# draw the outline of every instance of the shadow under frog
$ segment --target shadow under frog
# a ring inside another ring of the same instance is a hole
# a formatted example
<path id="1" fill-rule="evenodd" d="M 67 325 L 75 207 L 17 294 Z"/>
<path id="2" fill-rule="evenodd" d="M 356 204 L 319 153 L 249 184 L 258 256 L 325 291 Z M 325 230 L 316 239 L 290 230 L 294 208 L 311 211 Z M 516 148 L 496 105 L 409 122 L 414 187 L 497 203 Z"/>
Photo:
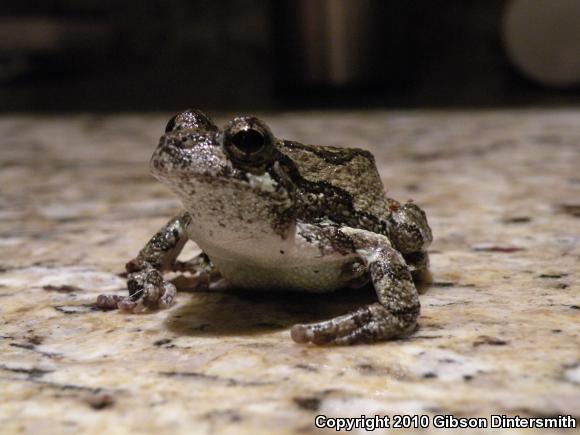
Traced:
<path id="1" fill-rule="evenodd" d="M 351 310 L 355 307 L 372 303 L 376 298 L 372 285 L 367 285 L 355 291 L 349 288 L 342 288 L 333 293 L 331 298 L 328 294 L 285 292 L 259 292 L 239 289 L 222 291 L 190 292 L 190 300 L 185 300 L 180 306 L 172 310 L 164 323 L 169 330 L 178 335 L 209 337 L 225 336 L 254 335 L 285 330 L 299 323 L 311 323 L 338 316 Z M 428 289 L 430 283 L 422 281 L 417 283 L 420 294 L 424 294 Z M 177 286 L 180 292 L 188 291 Z"/>
<path id="2" fill-rule="evenodd" d="M 251 335 L 272 332 L 287 329 L 298 323 L 308 323 L 335 317 L 349 311 L 354 307 L 374 302 L 375 297 L 372 286 L 366 286 L 354 292 L 347 288 L 336 291 L 329 299 L 329 294 L 322 294 L 287 292 L 259 292 L 247 290 L 234 290 L 199 292 L 191 293 L 191 299 L 171 311 L 165 323 L 169 330 L 179 335 L 202 336 L 220 336 Z"/>

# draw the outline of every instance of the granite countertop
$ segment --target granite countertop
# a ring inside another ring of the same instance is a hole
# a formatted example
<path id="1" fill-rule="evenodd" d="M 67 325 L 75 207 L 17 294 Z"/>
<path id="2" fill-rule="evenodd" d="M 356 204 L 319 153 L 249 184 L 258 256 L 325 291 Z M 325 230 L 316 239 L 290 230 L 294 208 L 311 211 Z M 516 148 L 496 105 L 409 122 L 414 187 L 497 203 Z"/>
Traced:
<path id="1" fill-rule="evenodd" d="M 373 345 L 322 348 L 294 344 L 288 332 L 293 323 L 323 319 L 354 308 L 372 296 L 366 291 L 313 296 L 291 296 L 244 293 L 180 293 L 173 308 L 144 316 L 99 311 L 92 306 L 98 293 L 126 293 L 122 267 L 179 207 L 176 197 L 148 175 L 148 160 L 167 119 L 166 115 L 69 116 L 51 117 L 15 116 L 0 119 L 0 432 L 57 433 L 312 433 L 315 415 L 352 416 L 396 413 L 485 417 L 495 413 L 526 416 L 580 415 L 580 110 L 551 110 L 469 112 L 359 112 L 262 114 L 277 136 L 313 143 L 367 147 L 375 154 L 383 180 L 395 199 L 413 198 L 426 210 L 436 238 L 430 249 L 434 283 L 423 290 L 419 331 L 407 339 Z"/>

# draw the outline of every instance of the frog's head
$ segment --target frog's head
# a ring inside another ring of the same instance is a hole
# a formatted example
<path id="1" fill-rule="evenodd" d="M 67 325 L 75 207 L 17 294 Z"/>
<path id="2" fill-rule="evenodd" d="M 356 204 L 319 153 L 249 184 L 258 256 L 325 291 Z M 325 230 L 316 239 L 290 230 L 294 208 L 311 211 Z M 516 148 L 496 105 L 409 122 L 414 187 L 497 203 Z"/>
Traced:
<path id="1" fill-rule="evenodd" d="M 151 160 L 151 171 L 154 176 L 169 187 L 180 196 L 186 208 L 202 220 L 213 219 L 226 219 L 229 223 L 233 219 L 255 220 L 261 214 L 274 207 L 288 207 L 289 197 L 287 190 L 282 184 L 280 174 L 284 172 L 280 168 L 277 140 L 264 122 L 254 117 L 236 117 L 221 130 L 204 114 L 198 110 L 188 110 L 170 119 Z"/>
<path id="2" fill-rule="evenodd" d="M 167 124 L 165 134 L 161 136 L 159 144 L 151 159 L 151 171 L 156 178 L 174 188 L 176 182 L 196 184 L 210 179 L 239 184 L 250 184 L 256 188 L 256 182 L 250 183 L 250 178 L 265 175 L 279 155 L 274 137 L 268 126 L 262 121 L 254 117 L 236 117 L 221 130 L 204 114 L 198 110 L 187 110 L 171 118 Z"/>

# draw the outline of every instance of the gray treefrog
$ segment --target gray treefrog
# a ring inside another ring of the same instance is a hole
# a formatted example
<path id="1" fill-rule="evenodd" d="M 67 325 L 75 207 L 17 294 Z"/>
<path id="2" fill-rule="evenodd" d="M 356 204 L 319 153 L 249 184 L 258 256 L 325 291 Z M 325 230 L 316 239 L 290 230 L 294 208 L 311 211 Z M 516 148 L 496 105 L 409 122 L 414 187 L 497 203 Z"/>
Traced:
<path id="1" fill-rule="evenodd" d="M 433 239 L 424 211 L 411 201 L 403 204 L 387 197 L 371 153 L 362 149 L 307 145 L 276 138 L 264 122 L 254 117 L 236 117 L 221 130 L 200 110 L 186 110 L 170 120 L 151 159 L 151 173 L 180 197 L 185 210 L 169 221 L 127 265 L 129 297 L 102 295 L 97 299 L 97 306 L 139 312 L 170 306 L 177 289 L 162 277 L 165 270 L 191 271 L 200 285 L 262 290 L 293 290 L 311 292 L 328 292 L 344 287 L 358 288 L 371 281 L 379 301 L 333 319 L 311 324 L 297 324 L 291 328 L 291 338 L 298 343 L 331 344 L 346 344 L 384 340 L 407 335 L 415 329 L 420 309 L 419 297 L 413 278 L 428 276 L 428 257 L 426 249 Z M 179 253 L 190 238 L 204 251 L 200 256 L 186 262 L 176 261 Z"/>

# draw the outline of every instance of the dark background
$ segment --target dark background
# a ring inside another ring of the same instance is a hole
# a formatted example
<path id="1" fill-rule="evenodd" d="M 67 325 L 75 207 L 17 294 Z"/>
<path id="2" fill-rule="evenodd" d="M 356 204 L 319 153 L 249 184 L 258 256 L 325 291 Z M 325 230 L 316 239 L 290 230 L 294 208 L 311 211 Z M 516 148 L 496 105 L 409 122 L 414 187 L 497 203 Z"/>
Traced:
<path id="1" fill-rule="evenodd" d="M 577 105 L 580 101 L 578 86 L 561 89 L 550 88 L 527 79 L 510 64 L 502 40 L 502 19 L 507 2 L 500 0 L 369 0 L 368 24 L 361 26 L 356 54 L 367 55 L 366 62 L 345 60 L 343 67 L 354 71 L 354 78 L 335 82 L 323 73 L 311 78 L 305 70 L 305 56 L 321 41 L 316 35 L 332 0 L 232 0 L 228 1 L 180 0 L 158 1 L 67 0 L 45 1 L 2 1 L 0 5 L 0 111 L 165 111 L 196 107 L 212 110 L 267 110 L 323 108 L 386 108 L 527 106 L 532 105 Z M 314 51 L 310 61 L 325 63 Z M 323 54 L 339 45 L 318 47 Z M 309 28 L 311 39 L 305 36 L 304 28 Z"/>

